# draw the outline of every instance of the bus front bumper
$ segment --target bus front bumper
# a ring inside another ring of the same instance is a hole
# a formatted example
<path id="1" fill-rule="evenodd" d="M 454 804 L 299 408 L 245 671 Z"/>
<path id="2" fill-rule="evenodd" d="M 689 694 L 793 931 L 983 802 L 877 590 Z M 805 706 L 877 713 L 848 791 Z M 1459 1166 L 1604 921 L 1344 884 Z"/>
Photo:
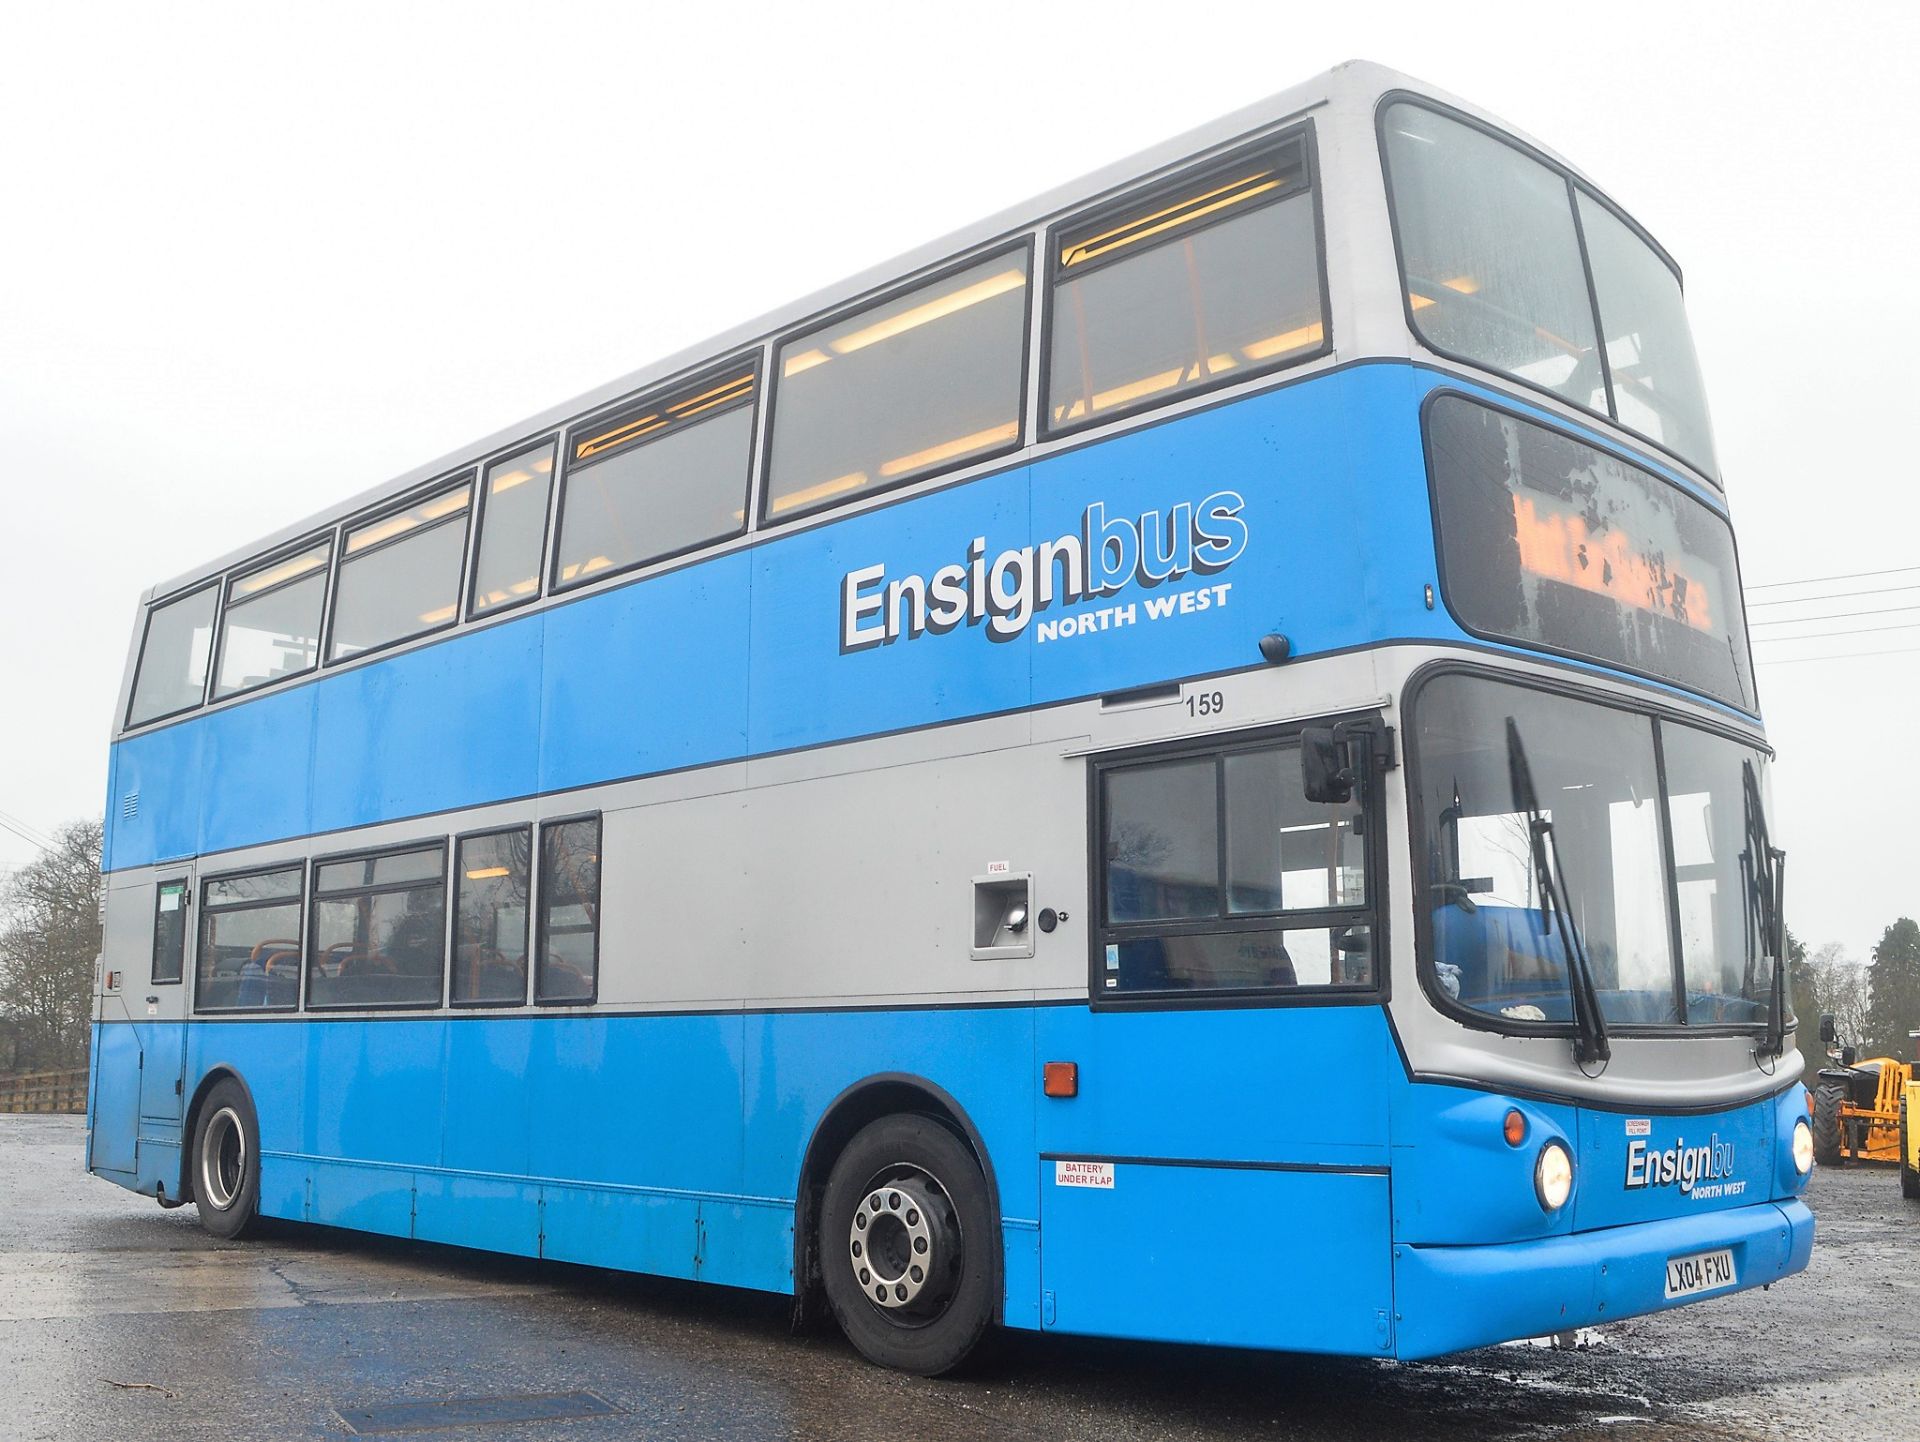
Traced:
<path id="1" fill-rule="evenodd" d="M 1516 1243 L 1481 1246 L 1394 1245 L 1396 1322 L 1394 1355 L 1404 1360 L 1429 1358 L 1514 1339 L 1546 1335 L 1661 1310 L 1770 1283 L 1806 1268 L 1812 1245 L 1815 1220 L 1803 1201 L 1786 1200 Z M 1666 1297 L 1667 1261 L 1722 1249 L 1732 1251 L 1736 1278 L 1729 1284 L 1675 1300 Z"/>

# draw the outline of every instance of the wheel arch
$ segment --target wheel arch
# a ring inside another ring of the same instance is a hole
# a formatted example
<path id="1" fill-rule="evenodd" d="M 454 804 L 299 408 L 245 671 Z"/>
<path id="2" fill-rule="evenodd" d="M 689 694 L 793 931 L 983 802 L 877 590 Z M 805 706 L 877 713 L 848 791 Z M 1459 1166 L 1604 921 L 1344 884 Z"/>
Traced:
<path id="1" fill-rule="evenodd" d="M 825 1313 L 815 1235 L 819 1209 L 828 1175 L 844 1148 L 861 1129 L 884 1116 L 906 1114 L 926 1116 L 944 1125 L 967 1147 L 980 1167 L 985 1186 L 995 1240 L 991 1252 L 995 1269 L 994 1320 L 997 1324 L 1004 1316 L 1004 1246 L 997 1176 L 985 1140 L 964 1107 L 945 1089 L 922 1076 L 901 1072 L 875 1073 L 848 1086 L 825 1108 L 815 1125 L 802 1158 L 795 1198 L 793 1319 L 798 1327 Z"/>
<path id="2" fill-rule="evenodd" d="M 196 1086 L 182 1117 L 179 1187 L 176 1197 L 178 1203 L 197 1201 L 192 1188 L 192 1148 L 201 1110 L 208 1095 L 222 1081 L 231 1080 L 240 1088 L 254 1114 L 255 1124 L 258 1128 L 260 1111 L 249 1084 L 237 1068 L 228 1063 L 217 1063 L 209 1067 Z"/>

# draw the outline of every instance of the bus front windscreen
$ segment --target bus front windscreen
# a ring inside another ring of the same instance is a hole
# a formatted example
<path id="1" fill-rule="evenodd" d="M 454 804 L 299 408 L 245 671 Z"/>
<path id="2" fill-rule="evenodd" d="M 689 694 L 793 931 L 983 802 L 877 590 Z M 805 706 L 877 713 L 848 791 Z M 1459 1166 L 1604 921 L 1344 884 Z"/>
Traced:
<path id="1" fill-rule="evenodd" d="M 1754 711 L 1749 648 L 1731 530 L 1722 515 L 1679 487 L 1560 432 L 1456 395 L 1442 394 L 1428 407 L 1426 429 L 1445 596 L 1459 622 L 1474 633 L 1610 664 Z"/>
<path id="2" fill-rule="evenodd" d="M 1562 865 L 1564 889 L 1608 1026 L 1756 1026 L 1768 1020 L 1773 970 L 1749 922 L 1752 883 L 1742 861 L 1749 827 L 1743 769 L 1752 765 L 1764 790 L 1767 756 L 1749 745 L 1670 720 L 1464 672 L 1435 676 L 1416 695 L 1414 723 L 1425 902 L 1421 907 L 1423 966 L 1436 999 L 1522 1030 L 1571 1022 L 1566 936 L 1541 894 L 1532 816 L 1513 792 L 1507 721 L 1521 740 L 1542 821 L 1550 823 Z"/>

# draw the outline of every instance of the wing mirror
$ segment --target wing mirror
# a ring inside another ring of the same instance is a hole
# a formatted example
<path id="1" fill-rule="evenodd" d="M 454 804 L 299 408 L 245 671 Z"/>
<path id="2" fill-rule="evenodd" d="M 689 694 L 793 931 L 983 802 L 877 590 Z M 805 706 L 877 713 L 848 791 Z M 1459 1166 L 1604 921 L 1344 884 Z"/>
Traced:
<path id="1" fill-rule="evenodd" d="M 1819 1017 L 1819 1038 L 1822 1042 L 1830 1045 L 1835 1043 L 1838 1038 L 1835 1014 L 1825 1013 Z"/>
<path id="2" fill-rule="evenodd" d="M 1306 800 L 1315 803 L 1344 803 L 1351 800 L 1357 778 L 1347 739 L 1334 727 L 1308 727 L 1301 732 L 1301 757 L 1303 788 Z"/>

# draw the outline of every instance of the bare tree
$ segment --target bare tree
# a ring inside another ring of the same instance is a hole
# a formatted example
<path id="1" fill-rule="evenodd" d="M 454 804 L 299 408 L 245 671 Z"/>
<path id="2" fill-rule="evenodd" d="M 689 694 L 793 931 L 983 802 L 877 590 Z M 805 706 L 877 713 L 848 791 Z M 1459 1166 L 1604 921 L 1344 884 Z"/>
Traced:
<path id="1" fill-rule="evenodd" d="M 1833 1014 L 1842 1043 L 1853 1045 L 1861 1044 L 1866 1024 L 1868 993 L 1866 968 L 1848 959 L 1841 943 L 1829 942 L 1814 949 L 1796 974 L 1796 1006 L 1802 1022 L 1802 1049 L 1811 1065 L 1826 1065 L 1824 1053 L 1813 1029 L 1820 1014 Z"/>
<path id="2" fill-rule="evenodd" d="M 96 819 L 71 823 L 56 830 L 54 848 L 18 870 L 0 889 L 0 1014 L 12 1021 L 19 1037 L 17 1064 L 26 1071 L 84 1065 L 88 1042 L 95 967 L 101 944 L 100 908 L 102 823 Z"/>

